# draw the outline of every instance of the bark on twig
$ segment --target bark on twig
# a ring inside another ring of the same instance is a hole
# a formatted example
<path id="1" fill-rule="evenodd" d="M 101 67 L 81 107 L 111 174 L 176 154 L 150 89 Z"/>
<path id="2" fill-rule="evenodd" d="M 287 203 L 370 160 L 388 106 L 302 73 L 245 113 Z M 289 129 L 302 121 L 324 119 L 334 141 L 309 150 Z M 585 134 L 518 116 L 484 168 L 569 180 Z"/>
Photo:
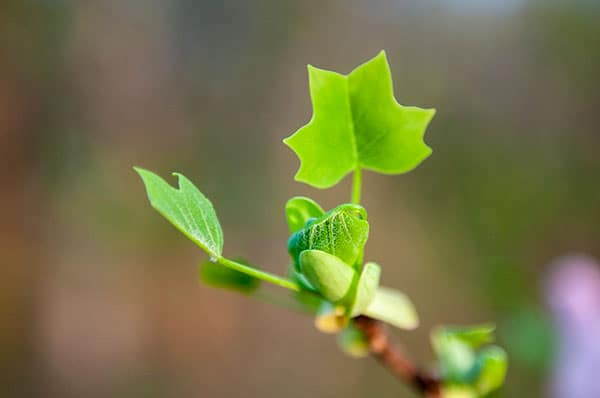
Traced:
<path id="1" fill-rule="evenodd" d="M 427 398 L 441 398 L 441 383 L 440 379 L 431 373 L 418 368 L 407 358 L 400 348 L 391 342 L 389 335 L 384 324 L 374 319 L 364 316 L 359 316 L 353 320 L 355 326 L 366 335 L 371 355 L 375 358 L 395 376 L 411 386 L 417 391 Z"/>

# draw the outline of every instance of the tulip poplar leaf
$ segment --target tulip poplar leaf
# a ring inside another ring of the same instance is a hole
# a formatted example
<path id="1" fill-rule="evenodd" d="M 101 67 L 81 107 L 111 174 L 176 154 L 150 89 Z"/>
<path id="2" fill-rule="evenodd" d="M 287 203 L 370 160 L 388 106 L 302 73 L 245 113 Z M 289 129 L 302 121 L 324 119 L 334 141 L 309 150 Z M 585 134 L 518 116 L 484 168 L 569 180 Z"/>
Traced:
<path id="1" fill-rule="evenodd" d="M 302 251 L 311 249 L 320 250 L 337 257 L 351 268 L 359 260 L 368 237 L 369 226 L 365 209 L 359 205 L 349 204 L 343 204 L 329 211 L 322 216 L 307 223 L 305 227 L 292 235 L 288 241 L 288 250 L 296 266 L 299 267 L 299 257 Z"/>
<path id="2" fill-rule="evenodd" d="M 298 155 L 301 163 L 295 179 L 318 188 L 332 187 L 351 171 L 366 169 L 386 174 L 400 174 L 410 171 L 430 155 L 431 149 L 422 141 L 425 131 L 436 110 L 400 105 L 394 97 L 391 73 L 385 52 L 381 51 L 378 55 L 355 69 L 347 75 L 308 66 L 310 93 L 314 114 L 309 122 L 283 141 Z"/>
<path id="3" fill-rule="evenodd" d="M 179 188 L 174 188 L 159 176 L 150 171 L 135 166 L 135 171 L 139 174 L 145 185 L 148 198 L 152 206 L 186 236 L 213 257 L 221 257 L 223 245 L 223 232 L 212 204 L 186 177 L 178 173 L 173 173 L 179 180 Z"/>

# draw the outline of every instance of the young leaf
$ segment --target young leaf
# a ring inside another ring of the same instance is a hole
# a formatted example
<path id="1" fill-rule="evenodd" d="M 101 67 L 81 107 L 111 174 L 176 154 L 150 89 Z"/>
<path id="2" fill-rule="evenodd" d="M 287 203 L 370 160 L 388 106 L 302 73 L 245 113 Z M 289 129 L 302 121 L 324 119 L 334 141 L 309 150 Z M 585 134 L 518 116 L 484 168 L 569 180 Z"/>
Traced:
<path id="1" fill-rule="evenodd" d="M 358 67 L 347 75 L 308 66 L 310 91 L 313 108 L 313 115 L 311 121 L 283 141 L 299 156 L 301 163 L 295 179 L 318 188 L 332 187 L 351 171 L 363 168 L 386 174 L 399 174 L 412 170 L 432 152 L 423 140 L 425 130 L 436 110 L 399 105 L 394 97 L 391 75 L 385 52 L 381 51 L 377 56 Z"/>
<path id="2" fill-rule="evenodd" d="M 297 267 L 299 263 L 299 257 L 302 251 L 312 249 L 324 251 L 339 258 L 342 262 L 351 266 L 355 264 L 359 258 L 367 241 L 369 229 L 369 225 L 366 219 L 366 212 L 362 206 L 351 204 L 345 204 L 332 209 L 291 236 L 288 242 L 288 250 Z"/>
<path id="3" fill-rule="evenodd" d="M 357 287 L 356 294 L 352 308 L 351 317 L 357 316 L 364 312 L 372 301 L 376 293 L 380 281 L 381 269 L 379 265 L 369 261 L 363 268 Z"/>
<path id="4" fill-rule="evenodd" d="M 135 171 L 140 175 L 146 187 L 148 198 L 152 206 L 186 236 L 213 257 L 217 258 L 221 256 L 223 244 L 223 233 L 214 209 L 210 201 L 184 176 L 178 173 L 172 173 L 178 177 L 179 189 L 174 188 L 160 177 L 150 171 L 135 166 Z"/>
<path id="5" fill-rule="evenodd" d="M 452 385 L 450 386 L 445 386 L 441 396 L 444 398 L 478 398 L 477 392 L 472 388 L 468 386 L 462 386 Z"/>
<path id="6" fill-rule="evenodd" d="M 479 370 L 479 376 L 476 384 L 480 394 L 485 395 L 501 387 L 504 381 L 507 370 L 507 354 L 503 349 L 497 346 L 490 346 L 482 349 L 479 353 L 477 359 L 477 366 Z"/>
<path id="7" fill-rule="evenodd" d="M 323 297 L 332 302 L 335 303 L 347 296 L 357 271 L 350 267 L 337 257 L 328 253 L 318 250 L 305 250 L 300 255 L 300 267 L 302 273 L 310 283 Z"/>
<path id="8" fill-rule="evenodd" d="M 210 261 L 207 261 L 200 266 L 200 280 L 206 284 L 213 287 L 237 291 L 244 294 L 248 294 L 252 293 L 258 289 L 261 283 L 260 279 L 254 277 L 241 272 Z M 250 266 L 247 262 L 246 265 Z"/>
<path id="9" fill-rule="evenodd" d="M 461 341 L 445 336 L 434 336 L 434 349 L 439 359 L 442 374 L 444 379 L 448 382 L 463 384 L 472 382 L 474 377 L 473 372 L 475 364 L 475 353 L 468 345 Z"/>
<path id="10" fill-rule="evenodd" d="M 411 330 L 416 328 L 419 324 L 419 320 L 415 309 L 411 301 L 405 294 L 393 289 L 383 287 L 379 287 L 375 293 L 374 298 L 366 309 L 363 314 L 390 324 L 399 328 Z"/>
<path id="11" fill-rule="evenodd" d="M 456 339 L 466 344 L 472 348 L 476 349 L 484 345 L 494 341 L 495 324 L 489 324 L 485 324 L 470 326 L 446 326 L 438 330 L 438 332 L 450 338 Z"/>
<path id="12" fill-rule="evenodd" d="M 295 233 L 304 227 L 307 221 L 312 218 L 316 218 L 320 217 L 324 214 L 324 210 L 316 202 L 309 198 L 297 196 L 292 198 L 286 203 L 285 210 L 288 225 L 291 233 Z"/>

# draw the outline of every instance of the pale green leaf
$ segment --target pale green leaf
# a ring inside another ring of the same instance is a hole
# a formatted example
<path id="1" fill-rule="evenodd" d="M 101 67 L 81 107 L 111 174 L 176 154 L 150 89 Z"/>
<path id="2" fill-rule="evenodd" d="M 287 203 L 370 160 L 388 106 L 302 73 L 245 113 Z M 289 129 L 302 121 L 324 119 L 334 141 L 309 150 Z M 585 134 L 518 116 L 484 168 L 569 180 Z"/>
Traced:
<path id="1" fill-rule="evenodd" d="M 466 386 L 460 386 L 452 385 L 450 386 L 445 386 L 442 390 L 442 398 L 478 398 L 477 392 L 472 387 Z"/>
<path id="2" fill-rule="evenodd" d="M 396 290 L 384 287 L 379 287 L 376 292 L 374 298 L 366 309 L 363 314 L 390 324 L 402 329 L 414 329 L 419 325 L 419 320 L 415 309 L 409 298 L 404 294 Z"/>
<path id="3" fill-rule="evenodd" d="M 439 329 L 439 333 L 442 333 L 447 336 L 461 341 L 474 349 L 476 349 L 484 345 L 494 341 L 494 337 L 495 325 L 490 323 L 468 326 L 446 326 Z"/>
<path id="4" fill-rule="evenodd" d="M 381 272 L 381 268 L 377 263 L 369 262 L 364 265 L 356 290 L 356 294 L 352 308 L 351 316 L 357 316 L 364 312 L 372 301 L 376 293 L 379 286 Z"/>
<path id="5" fill-rule="evenodd" d="M 320 217 L 324 214 L 324 210 L 316 202 L 309 198 L 297 196 L 290 199 L 286 204 L 285 209 L 286 217 L 290 231 L 293 233 L 298 231 L 303 228 L 308 220 Z"/>
<path id="6" fill-rule="evenodd" d="M 440 336 L 434 344 L 434 349 L 438 357 L 443 378 L 447 381 L 457 383 L 469 383 L 473 377 L 473 371 L 475 364 L 475 352 L 466 344 L 458 340 L 450 338 L 446 336 Z"/>
<path id="7" fill-rule="evenodd" d="M 317 250 L 305 250 L 300 255 L 300 264 L 301 272 L 315 289 L 326 299 L 334 303 L 338 302 L 347 296 L 350 290 L 356 271 L 350 267 L 337 257 L 323 251 Z"/>
<path id="8" fill-rule="evenodd" d="M 135 166 L 135 171 L 139 174 L 145 185 L 150 203 L 162 215 L 191 240 L 213 257 L 220 257 L 222 253 L 223 241 L 223 233 L 214 209 L 210 201 L 184 176 L 178 173 L 172 173 L 178 177 L 179 189 L 173 187 L 160 177 L 150 171 Z"/>
<path id="9" fill-rule="evenodd" d="M 497 346 L 484 347 L 478 354 L 476 367 L 479 369 L 479 376 L 476 384 L 480 394 L 485 395 L 501 387 L 504 382 L 508 365 L 507 353 L 501 348 Z"/>
<path id="10" fill-rule="evenodd" d="M 319 188 L 332 187 L 351 171 L 362 168 L 388 174 L 399 174 L 412 170 L 432 152 L 423 141 L 425 130 L 436 110 L 399 105 L 394 97 L 391 75 L 385 52 L 381 51 L 377 56 L 358 67 L 347 75 L 308 66 L 313 115 L 309 123 L 283 141 L 299 156 L 301 163 L 295 179 Z"/>
<path id="11" fill-rule="evenodd" d="M 302 229 L 291 236 L 288 242 L 288 249 L 295 264 L 299 266 L 299 256 L 303 251 L 312 249 L 326 252 L 337 257 L 349 266 L 356 265 L 357 269 L 361 265 L 355 263 L 359 260 L 368 237 L 369 227 L 366 212 L 363 207 L 353 204 L 343 204 L 329 211 L 322 216 L 309 223 Z"/>

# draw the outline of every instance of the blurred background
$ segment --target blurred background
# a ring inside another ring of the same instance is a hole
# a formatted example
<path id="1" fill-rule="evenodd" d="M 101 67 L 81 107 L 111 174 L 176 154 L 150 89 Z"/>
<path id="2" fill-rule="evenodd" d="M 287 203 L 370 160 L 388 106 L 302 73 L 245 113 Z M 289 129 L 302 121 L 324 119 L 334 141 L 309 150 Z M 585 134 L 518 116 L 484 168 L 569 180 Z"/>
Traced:
<path id="1" fill-rule="evenodd" d="M 510 369 L 501 397 L 597 397 L 585 388 L 586 369 L 600 361 L 600 276 L 595 258 L 600 257 L 600 23 L 600 3 L 593 0 L 444 0 L 297 1 L 257 0 L 233 1 L 163 0 L 133 1 L 3 0 L 0 4 L 0 273 L 0 396 L 5 397 L 316 397 L 414 397 L 371 359 L 352 360 L 339 351 L 333 338 L 316 332 L 309 317 L 199 284 L 197 266 L 206 256 L 150 208 L 133 164 L 146 167 L 166 177 L 171 170 L 185 173 L 214 202 L 225 232 L 225 254 L 245 257 L 269 271 L 284 274 L 287 263 L 284 203 L 291 195 L 308 195 L 329 208 L 349 199 L 350 181 L 323 192 L 292 181 L 299 161 L 280 141 L 310 119 L 306 63 L 345 73 L 385 48 L 392 68 L 396 95 L 400 103 L 438 109 L 425 139 L 435 152 L 419 168 L 403 176 L 388 177 L 366 172 L 363 199 L 373 227 L 366 255 L 384 266 L 383 282 L 411 295 L 423 322 L 417 332 L 394 332 L 411 356 L 424 366 L 433 362 L 427 334 L 437 324 L 497 321 L 499 341 L 509 351 Z M 585 391 L 580 395 L 561 393 L 570 380 Z"/>

